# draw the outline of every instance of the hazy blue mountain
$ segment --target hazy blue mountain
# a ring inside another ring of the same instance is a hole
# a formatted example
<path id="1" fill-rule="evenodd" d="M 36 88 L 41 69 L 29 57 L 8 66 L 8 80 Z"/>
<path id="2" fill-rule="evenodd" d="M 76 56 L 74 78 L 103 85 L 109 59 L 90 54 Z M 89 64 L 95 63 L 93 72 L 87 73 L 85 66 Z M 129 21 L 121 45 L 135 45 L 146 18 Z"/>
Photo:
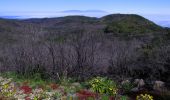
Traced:
<path id="1" fill-rule="evenodd" d="M 0 18 L 11 19 L 25 19 L 30 17 L 22 16 L 0 16 Z"/>
<path id="2" fill-rule="evenodd" d="M 0 16 L 0 18 L 12 19 L 16 19 L 21 17 L 19 16 Z"/>
<path id="3" fill-rule="evenodd" d="M 62 11 L 61 10 L 60 15 L 80 15 L 87 16 L 96 17 L 100 17 L 110 14 L 108 12 L 100 10 L 65 10 L 67 11 Z"/>
<path id="4" fill-rule="evenodd" d="M 156 21 L 154 22 L 161 26 L 166 27 L 170 27 L 170 20 L 168 21 Z"/>

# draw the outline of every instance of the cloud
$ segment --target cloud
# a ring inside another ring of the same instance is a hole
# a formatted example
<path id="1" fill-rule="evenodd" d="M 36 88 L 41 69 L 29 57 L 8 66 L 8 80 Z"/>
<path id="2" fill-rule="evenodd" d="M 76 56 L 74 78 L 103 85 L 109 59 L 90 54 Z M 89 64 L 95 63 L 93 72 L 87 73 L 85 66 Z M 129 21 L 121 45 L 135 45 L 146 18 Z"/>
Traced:
<path id="1" fill-rule="evenodd" d="M 64 11 L 61 11 L 61 13 L 108 13 L 108 12 L 100 10 L 68 10 Z"/>

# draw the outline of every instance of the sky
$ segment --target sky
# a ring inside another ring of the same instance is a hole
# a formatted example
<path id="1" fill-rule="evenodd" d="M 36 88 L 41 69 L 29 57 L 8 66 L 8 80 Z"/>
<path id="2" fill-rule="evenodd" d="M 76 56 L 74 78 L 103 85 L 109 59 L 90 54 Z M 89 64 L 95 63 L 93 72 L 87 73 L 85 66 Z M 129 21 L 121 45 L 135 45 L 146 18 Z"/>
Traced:
<path id="1" fill-rule="evenodd" d="M 170 22 L 170 0 L 0 0 L 0 16 L 6 16 L 25 17 L 36 17 L 40 18 L 45 17 L 54 17 L 70 15 L 83 15 L 96 17 L 100 17 L 109 14 L 119 13 L 128 14 L 139 14 L 150 19 L 158 21 L 162 21 L 169 20 Z"/>

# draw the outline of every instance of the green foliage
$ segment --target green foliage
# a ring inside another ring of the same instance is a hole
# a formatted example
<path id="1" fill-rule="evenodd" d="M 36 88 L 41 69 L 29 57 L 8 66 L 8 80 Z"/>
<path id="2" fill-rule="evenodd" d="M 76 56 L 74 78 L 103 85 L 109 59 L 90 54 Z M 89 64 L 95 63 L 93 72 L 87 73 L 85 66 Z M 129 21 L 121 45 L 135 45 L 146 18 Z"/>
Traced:
<path id="1" fill-rule="evenodd" d="M 113 81 L 106 78 L 98 77 L 95 78 L 89 81 L 90 84 L 93 91 L 94 91 L 101 94 L 116 95 L 117 93 L 117 89 L 118 91 L 116 83 Z"/>
<path id="2" fill-rule="evenodd" d="M 82 82 L 81 85 L 82 88 L 87 88 L 87 89 L 91 88 L 91 84 L 90 86 L 89 82 Z"/>
<path id="3" fill-rule="evenodd" d="M 106 95 L 102 95 L 101 98 L 103 100 L 109 100 L 109 96 Z"/>
<path id="4" fill-rule="evenodd" d="M 23 82 L 25 80 L 23 76 L 18 74 L 15 72 L 3 72 L 5 73 L 0 73 L 0 76 L 8 78 L 13 78 L 11 79 L 17 82 Z"/>
<path id="5" fill-rule="evenodd" d="M 120 100 L 127 100 L 127 96 L 122 96 L 121 95 Z"/>

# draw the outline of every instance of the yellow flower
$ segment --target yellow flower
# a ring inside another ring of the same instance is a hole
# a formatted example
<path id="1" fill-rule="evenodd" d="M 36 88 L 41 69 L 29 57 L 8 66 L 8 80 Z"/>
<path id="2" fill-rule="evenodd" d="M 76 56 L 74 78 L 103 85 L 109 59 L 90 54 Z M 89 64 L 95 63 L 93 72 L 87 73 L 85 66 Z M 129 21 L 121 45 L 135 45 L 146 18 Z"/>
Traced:
<path id="1" fill-rule="evenodd" d="M 7 84 L 6 84 L 2 87 L 5 89 L 6 89 L 10 86 Z"/>
<path id="2" fill-rule="evenodd" d="M 99 79 L 94 80 L 97 82 L 99 82 Z"/>
<path id="3" fill-rule="evenodd" d="M 152 96 L 148 94 L 141 94 L 137 96 L 136 99 L 137 100 L 153 100 L 153 96 Z"/>

